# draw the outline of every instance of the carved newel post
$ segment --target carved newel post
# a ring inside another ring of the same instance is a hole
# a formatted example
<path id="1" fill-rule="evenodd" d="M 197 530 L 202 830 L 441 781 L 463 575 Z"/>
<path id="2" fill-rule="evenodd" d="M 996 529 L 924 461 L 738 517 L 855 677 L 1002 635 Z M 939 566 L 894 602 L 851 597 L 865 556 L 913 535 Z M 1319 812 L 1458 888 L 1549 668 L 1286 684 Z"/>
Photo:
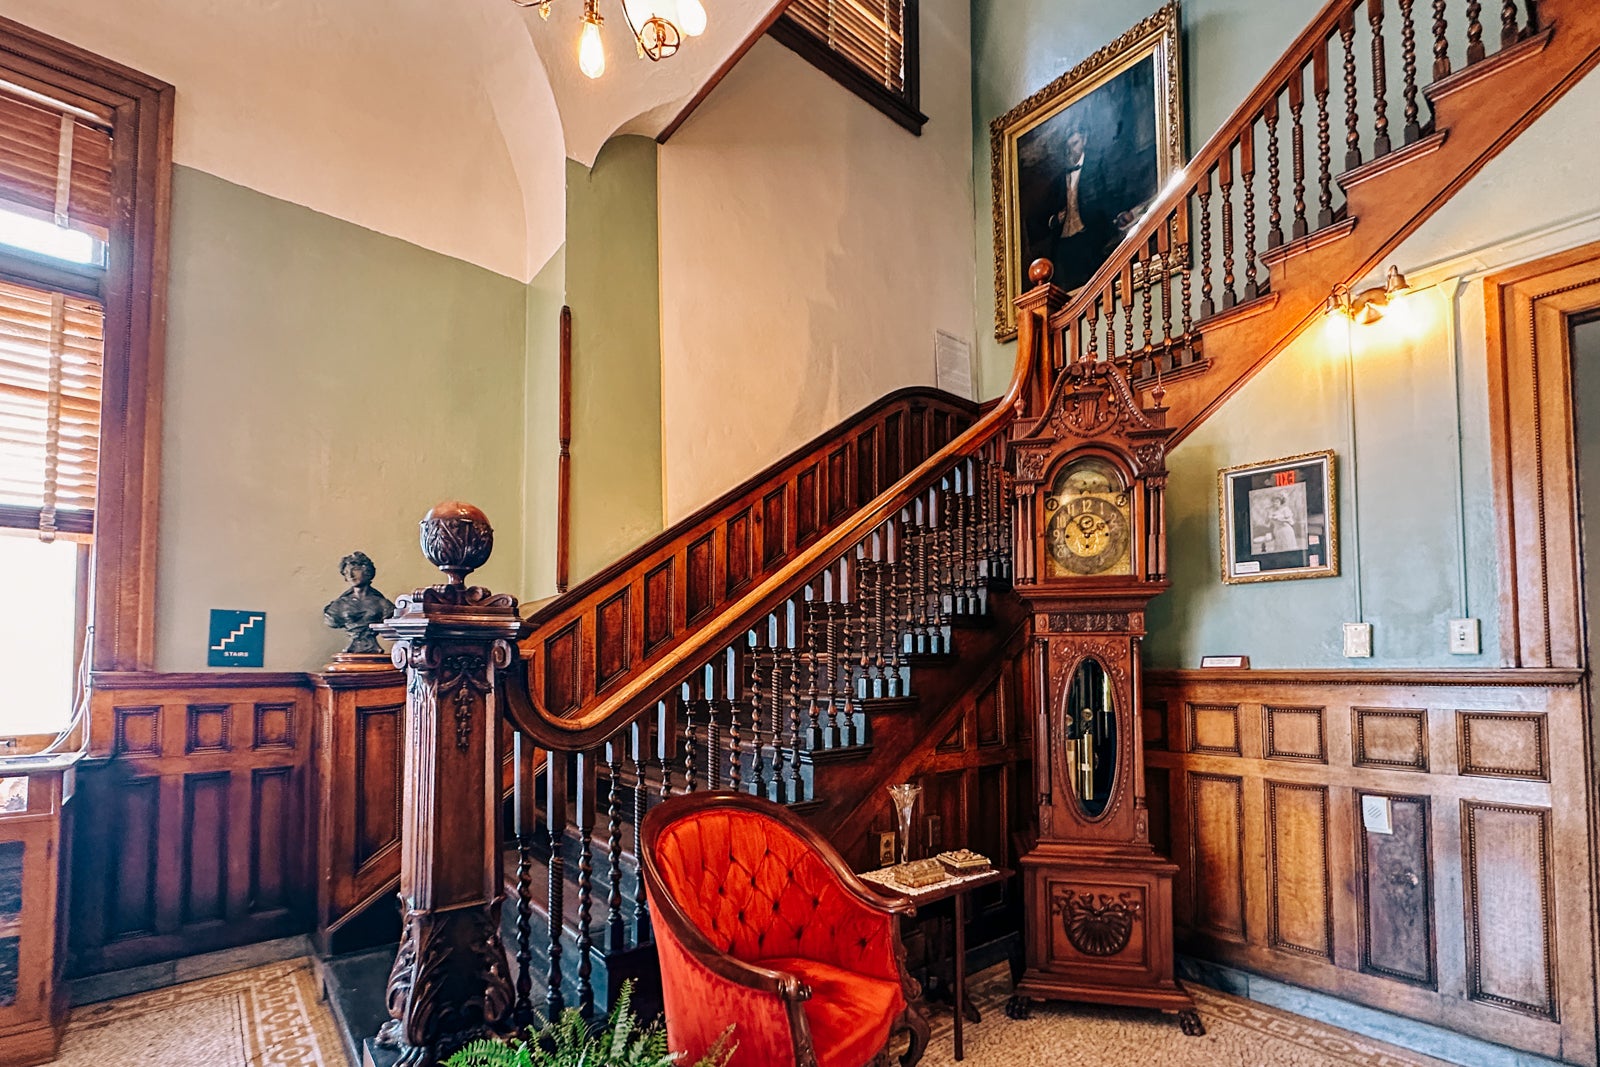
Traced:
<path id="1" fill-rule="evenodd" d="M 401 596 L 393 616 L 378 631 L 394 640 L 393 664 L 409 672 L 402 824 L 401 895 L 405 927 L 386 993 L 391 1020 L 379 1033 L 378 1045 L 399 1050 L 399 1063 L 414 1067 L 432 1067 L 467 1040 L 505 1029 L 515 997 L 499 932 L 503 894 L 501 830 L 497 816 L 500 764 L 497 727 L 502 715 L 498 674 L 518 661 L 517 641 L 523 629 L 516 598 L 466 584 L 466 576 L 489 560 L 493 531 L 480 509 L 452 501 L 435 506 L 420 523 L 423 554 L 447 576 L 447 582 Z"/>

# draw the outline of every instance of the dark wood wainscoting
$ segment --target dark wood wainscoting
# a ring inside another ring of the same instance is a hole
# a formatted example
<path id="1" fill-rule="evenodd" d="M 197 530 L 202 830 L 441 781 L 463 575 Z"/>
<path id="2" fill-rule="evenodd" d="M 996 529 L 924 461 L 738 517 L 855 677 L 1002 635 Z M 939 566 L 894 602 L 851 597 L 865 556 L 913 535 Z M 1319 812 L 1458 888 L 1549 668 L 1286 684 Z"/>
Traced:
<path id="1" fill-rule="evenodd" d="M 313 842 L 307 815 L 313 726 L 310 684 L 305 675 L 228 674 L 166 675 L 96 674 L 92 692 L 91 754 L 80 767 L 79 815 L 73 832 L 68 974 L 80 976 L 303 932 L 309 928 L 314 897 Z"/>
<path id="2" fill-rule="evenodd" d="M 1596 1064 L 1594 914 L 1584 675 L 1571 669 L 1452 672 L 1307 671 L 1151 672 L 1143 712 L 1153 836 L 1181 867 L 1175 897 L 1181 951 L 1575 1064 Z"/>
<path id="3" fill-rule="evenodd" d="M 316 930 L 320 947 L 325 951 L 333 947 L 332 937 L 346 924 L 384 897 L 395 893 L 398 887 L 406 695 L 404 674 L 396 669 L 371 672 L 326 673 L 315 677 L 317 720 L 316 768 L 318 892 Z"/>

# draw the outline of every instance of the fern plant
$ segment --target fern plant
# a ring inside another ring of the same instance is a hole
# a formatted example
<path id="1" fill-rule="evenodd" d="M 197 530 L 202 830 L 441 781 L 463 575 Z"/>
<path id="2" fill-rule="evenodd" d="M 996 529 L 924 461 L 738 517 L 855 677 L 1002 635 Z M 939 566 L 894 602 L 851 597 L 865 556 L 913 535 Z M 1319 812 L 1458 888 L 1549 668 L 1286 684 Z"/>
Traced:
<path id="1" fill-rule="evenodd" d="M 632 981 L 623 984 L 614 1009 L 603 1027 L 592 1029 L 575 1008 L 567 1008 L 557 1019 L 529 1032 L 525 1037 L 502 1041 L 489 1039 L 470 1042 L 447 1060 L 446 1067 L 689 1067 L 678 1063 L 679 1054 L 669 1050 L 665 1033 L 657 1022 L 642 1028 L 632 1008 Z M 731 1042 L 732 1026 L 720 1036 L 711 1050 L 694 1067 L 726 1067 L 737 1046 Z"/>

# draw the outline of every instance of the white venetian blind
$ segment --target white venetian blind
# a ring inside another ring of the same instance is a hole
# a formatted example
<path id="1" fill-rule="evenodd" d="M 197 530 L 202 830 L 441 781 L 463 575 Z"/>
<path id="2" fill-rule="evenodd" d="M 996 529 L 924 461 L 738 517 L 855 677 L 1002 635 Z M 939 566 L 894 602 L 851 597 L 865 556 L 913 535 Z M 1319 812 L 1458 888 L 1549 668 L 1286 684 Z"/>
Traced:
<path id="1" fill-rule="evenodd" d="M 0 527 L 36 529 L 48 540 L 57 532 L 86 533 L 92 531 L 97 477 L 103 347 L 103 310 L 93 301 L 0 281 Z"/>
<path id="2" fill-rule="evenodd" d="M 894 94 L 903 94 L 906 88 L 904 24 L 904 0 L 792 0 L 784 16 Z"/>

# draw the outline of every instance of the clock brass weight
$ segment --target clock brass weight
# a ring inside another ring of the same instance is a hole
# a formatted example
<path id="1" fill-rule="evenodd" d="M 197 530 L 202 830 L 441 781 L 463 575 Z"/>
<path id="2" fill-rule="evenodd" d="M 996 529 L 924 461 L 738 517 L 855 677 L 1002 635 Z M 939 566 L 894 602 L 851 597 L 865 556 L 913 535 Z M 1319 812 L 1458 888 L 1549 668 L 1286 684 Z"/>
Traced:
<path id="1" fill-rule="evenodd" d="M 1019 422 L 1009 448 L 1016 489 L 1015 590 L 1030 606 L 1034 623 L 1037 840 L 1020 860 L 1024 875 L 1026 967 L 1008 1011 L 1024 1017 L 1035 1000 L 1070 1000 L 1153 1008 L 1177 1013 L 1186 1033 L 1204 1033 L 1192 1000 L 1174 978 L 1172 887 L 1177 868 L 1150 846 L 1139 713 L 1141 694 L 1140 648 L 1148 603 L 1168 587 L 1163 509 L 1169 429 L 1158 385 L 1144 404 L 1122 364 L 1103 361 L 1068 362 L 1052 379 L 1041 415 Z"/>

